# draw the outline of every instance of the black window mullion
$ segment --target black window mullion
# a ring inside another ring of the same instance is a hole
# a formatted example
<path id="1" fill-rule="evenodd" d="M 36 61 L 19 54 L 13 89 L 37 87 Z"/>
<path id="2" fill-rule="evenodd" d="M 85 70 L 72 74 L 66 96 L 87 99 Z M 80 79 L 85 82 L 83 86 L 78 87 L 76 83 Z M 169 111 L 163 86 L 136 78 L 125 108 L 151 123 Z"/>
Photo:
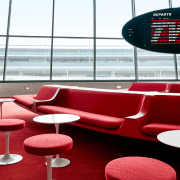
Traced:
<path id="1" fill-rule="evenodd" d="M 137 49 L 134 45 L 134 61 L 135 75 L 135 80 L 138 81 L 138 70 L 137 57 Z M 136 17 L 135 8 L 135 0 L 131 0 L 132 8 L 132 18 Z"/>
<path id="2" fill-rule="evenodd" d="M 6 74 L 6 70 L 7 56 L 8 49 L 9 37 L 10 22 L 11 14 L 11 12 L 12 0 L 9 0 L 9 7 L 8 16 L 7 29 L 6 40 L 5 53 L 4 62 L 3 77 L 3 81 L 5 81 Z"/>
<path id="3" fill-rule="evenodd" d="M 55 4 L 55 0 L 53 0 L 53 4 L 52 17 L 52 30 L 51 43 L 51 56 L 50 69 L 50 82 L 52 79 L 52 71 L 53 57 L 53 43 L 54 29 L 54 14 Z"/>
<path id="4" fill-rule="evenodd" d="M 93 21 L 94 19 L 93 24 L 93 28 L 94 26 L 93 30 L 94 36 L 93 35 L 94 39 L 94 82 L 96 79 L 96 0 L 93 0 Z"/>

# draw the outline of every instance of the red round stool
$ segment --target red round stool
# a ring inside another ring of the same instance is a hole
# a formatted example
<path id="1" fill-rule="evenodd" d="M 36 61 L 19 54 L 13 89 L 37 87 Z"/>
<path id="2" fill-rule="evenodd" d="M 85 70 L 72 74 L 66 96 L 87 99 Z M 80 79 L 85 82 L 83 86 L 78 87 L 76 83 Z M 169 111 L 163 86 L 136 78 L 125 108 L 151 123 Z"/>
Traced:
<path id="1" fill-rule="evenodd" d="M 66 135 L 60 134 L 41 134 L 43 135 L 39 135 L 33 136 L 29 138 L 24 141 L 24 148 L 26 152 L 34 155 L 45 156 L 47 163 L 47 180 L 52 180 L 52 170 L 51 163 L 53 156 L 54 155 L 59 154 L 65 152 L 69 150 L 73 147 L 73 142 L 72 138 Z"/>
<path id="2" fill-rule="evenodd" d="M 176 173 L 174 169 L 169 165 L 159 160 L 145 157 L 122 157 L 124 158 L 119 158 L 111 161 L 106 165 L 105 170 L 105 174 L 106 180 L 176 180 Z"/>
<path id="3" fill-rule="evenodd" d="M 16 163 L 22 160 L 24 158 L 20 155 L 12 154 L 9 153 L 9 141 L 10 133 L 13 131 L 21 129 L 25 127 L 25 121 L 17 119 L 0 119 L 0 131 L 4 134 L 6 146 L 6 151 L 4 155 L 0 155 L 0 165 L 7 165 Z"/>

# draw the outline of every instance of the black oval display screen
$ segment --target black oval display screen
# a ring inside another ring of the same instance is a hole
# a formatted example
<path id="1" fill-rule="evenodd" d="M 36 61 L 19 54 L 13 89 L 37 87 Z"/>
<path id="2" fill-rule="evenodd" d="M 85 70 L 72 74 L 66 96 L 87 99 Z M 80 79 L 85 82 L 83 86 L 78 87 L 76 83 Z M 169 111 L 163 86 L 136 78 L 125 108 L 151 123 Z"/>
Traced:
<path id="1" fill-rule="evenodd" d="M 180 8 L 170 8 L 166 9 L 160 10 L 150 12 L 136 17 L 127 22 L 124 26 L 122 30 L 122 34 L 125 40 L 131 44 L 135 46 L 143 49 L 157 52 L 172 53 L 180 53 Z"/>

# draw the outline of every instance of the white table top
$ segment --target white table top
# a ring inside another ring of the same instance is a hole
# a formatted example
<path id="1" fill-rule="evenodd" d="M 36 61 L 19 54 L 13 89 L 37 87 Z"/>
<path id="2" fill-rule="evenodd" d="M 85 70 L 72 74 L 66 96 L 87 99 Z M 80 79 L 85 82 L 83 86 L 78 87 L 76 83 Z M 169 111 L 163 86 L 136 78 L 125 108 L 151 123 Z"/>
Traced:
<path id="1" fill-rule="evenodd" d="M 0 102 L 10 102 L 16 100 L 11 98 L 7 98 L 5 99 L 0 99 Z"/>
<path id="2" fill-rule="evenodd" d="M 55 124 L 66 123 L 76 121 L 80 119 L 80 117 L 76 115 L 66 114 L 50 114 L 46 115 L 38 116 L 32 119 L 36 122 L 42 123 L 53 124 Z"/>
<path id="3" fill-rule="evenodd" d="M 159 134 L 158 133 L 157 139 L 163 143 L 174 147 L 180 148 L 180 130 L 172 130 L 170 131 L 166 131 Z"/>

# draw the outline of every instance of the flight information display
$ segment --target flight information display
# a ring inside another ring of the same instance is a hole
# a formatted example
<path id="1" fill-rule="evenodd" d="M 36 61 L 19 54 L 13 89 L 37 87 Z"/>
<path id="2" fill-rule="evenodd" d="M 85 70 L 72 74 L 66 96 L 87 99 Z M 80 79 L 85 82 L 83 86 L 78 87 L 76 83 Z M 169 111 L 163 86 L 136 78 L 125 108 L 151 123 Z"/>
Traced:
<path id="1" fill-rule="evenodd" d="M 153 45 L 160 44 L 180 44 L 180 19 L 162 19 L 156 20 L 152 19 L 151 22 L 151 44 L 155 44 Z"/>
<path id="2" fill-rule="evenodd" d="M 154 11 L 138 16 L 132 19 L 125 24 L 122 30 L 122 34 L 125 40 L 131 44 L 137 47 L 148 50 L 157 52 L 170 53 L 180 53 L 180 8 L 168 8 L 170 9 L 166 9 Z"/>

